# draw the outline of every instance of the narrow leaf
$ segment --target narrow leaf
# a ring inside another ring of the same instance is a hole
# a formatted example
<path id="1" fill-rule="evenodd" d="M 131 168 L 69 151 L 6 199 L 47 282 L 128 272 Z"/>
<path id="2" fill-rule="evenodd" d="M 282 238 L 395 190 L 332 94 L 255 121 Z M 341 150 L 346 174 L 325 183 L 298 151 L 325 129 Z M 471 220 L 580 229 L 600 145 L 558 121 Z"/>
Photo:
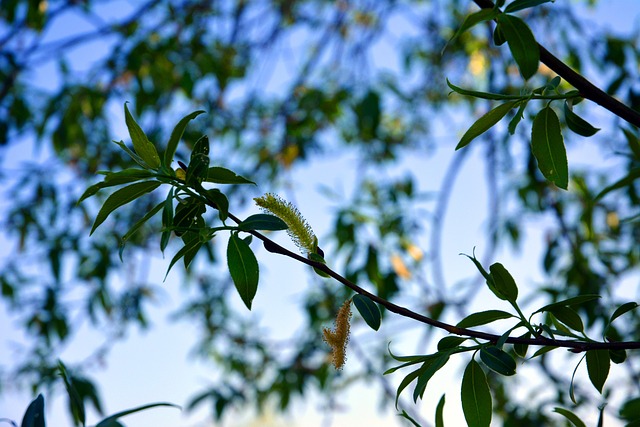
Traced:
<path id="1" fill-rule="evenodd" d="M 369 327 L 377 331 L 381 324 L 381 315 L 380 310 L 377 304 L 369 298 L 363 295 L 357 294 L 352 299 L 355 306 L 358 311 Z"/>
<path id="2" fill-rule="evenodd" d="M 595 388 L 601 393 L 609 373 L 610 367 L 610 360 L 608 350 L 588 350 L 586 354 L 586 358 L 588 374 L 591 381 Z"/>
<path id="3" fill-rule="evenodd" d="M 101 189 L 133 182 L 140 180 L 149 178 L 153 176 L 152 172 L 144 169 L 130 168 L 115 173 L 109 172 L 106 175 L 103 181 L 88 187 L 78 201 L 78 204 L 87 198 L 94 195 Z"/>
<path id="4" fill-rule="evenodd" d="M 146 181 L 144 182 L 135 183 L 120 189 L 115 192 L 107 198 L 97 215 L 91 230 L 90 233 L 91 235 L 99 225 L 102 224 L 111 213 L 118 208 L 154 190 L 162 184 L 156 181 Z"/>
<path id="5" fill-rule="evenodd" d="M 415 380 L 425 368 L 424 363 L 422 367 L 408 374 L 401 382 L 398 387 L 396 394 L 395 404 L 396 410 L 398 407 L 398 403 L 399 397 L 401 393 L 411 382 Z"/>
<path id="6" fill-rule="evenodd" d="M 566 409 L 558 407 L 556 407 L 553 411 L 560 414 L 570 421 L 574 426 L 579 427 L 586 427 L 586 425 L 577 415 L 570 411 Z"/>
<path id="7" fill-rule="evenodd" d="M 456 147 L 456 150 L 460 149 L 468 145 L 471 141 L 491 128 L 497 123 L 516 105 L 517 101 L 511 101 L 497 106 L 484 115 L 473 124 L 465 133 Z"/>
<path id="8" fill-rule="evenodd" d="M 26 410 L 21 423 L 21 427 L 45 427 L 45 420 L 44 399 L 42 394 L 38 394 L 38 395 L 29 405 Z"/>
<path id="9" fill-rule="evenodd" d="M 130 113 L 125 102 L 124 110 L 125 108 L 125 120 L 133 145 L 135 151 L 145 163 L 153 169 L 159 168 L 160 164 L 160 159 L 157 151 L 155 147 L 148 139 L 146 135 Z"/>
<path id="10" fill-rule="evenodd" d="M 169 403 L 159 402 L 161 403 L 155 403 L 143 405 L 138 407 L 122 411 L 112 415 L 104 419 L 98 423 L 95 427 L 110 427 L 114 421 L 124 416 L 156 407 L 173 407 L 181 410 L 181 407 L 175 404 Z"/>
<path id="11" fill-rule="evenodd" d="M 516 0 L 507 5 L 503 12 L 507 13 L 511 13 L 522 10 L 528 8 L 534 7 L 542 4 L 555 1 L 556 0 Z"/>
<path id="12" fill-rule="evenodd" d="M 540 356 L 558 348 L 559 347 L 551 346 L 544 346 L 540 348 L 531 356 L 530 360 L 531 359 Z"/>
<path id="13" fill-rule="evenodd" d="M 500 11 L 493 9 L 481 9 L 481 10 L 466 16 L 461 26 L 460 27 L 449 41 L 450 42 L 458 37 L 471 28 L 480 23 L 486 21 L 493 20 L 497 15 Z"/>
<path id="14" fill-rule="evenodd" d="M 414 403 L 417 402 L 418 397 L 422 398 L 424 394 L 427 385 L 429 381 L 437 371 L 444 367 L 450 358 L 451 352 L 443 352 L 435 359 L 433 361 L 425 370 L 421 372 L 419 376 L 414 390 L 413 397 Z"/>
<path id="15" fill-rule="evenodd" d="M 570 130 L 579 135 L 586 137 L 592 136 L 601 129 L 594 127 L 575 113 L 572 110 L 568 103 L 565 100 L 564 107 L 565 121 Z"/>
<path id="16" fill-rule="evenodd" d="M 640 177 L 640 168 L 631 169 L 627 175 L 604 189 L 596 196 L 594 200 L 597 201 L 599 200 L 607 194 L 613 191 L 632 185 L 634 181 Z"/>
<path id="17" fill-rule="evenodd" d="M 514 303 L 518 296 L 518 289 L 514 279 L 505 267 L 499 263 L 495 263 L 491 265 L 489 270 L 492 278 L 495 289 L 494 293 L 501 299 Z"/>
<path id="18" fill-rule="evenodd" d="M 125 246 L 130 237 L 136 233 L 146 222 L 163 209 L 165 202 L 161 202 L 148 212 L 130 228 L 126 234 L 122 238 L 120 243 L 119 256 L 122 262 L 122 254 Z"/>
<path id="19" fill-rule="evenodd" d="M 501 375 L 510 376 L 516 374 L 516 363 L 512 356 L 495 346 L 489 346 L 481 348 L 480 352 L 480 358 L 488 368 Z"/>
<path id="20" fill-rule="evenodd" d="M 556 319 L 568 327 L 576 331 L 581 332 L 585 329 L 582 321 L 580 317 L 576 311 L 569 307 L 565 306 L 558 306 L 548 310 L 554 315 Z"/>
<path id="21" fill-rule="evenodd" d="M 437 347 L 438 351 L 446 350 L 458 347 L 461 344 L 469 338 L 457 336 L 446 336 L 439 341 Z"/>
<path id="22" fill-rule="evenodd" d="M 528 344 L 517 343 L 513 345 L 514 351 L 517 355 L 523 358 L 526 357 L 526 354 L 528 350 Z M 527 339 L 531 337 L 531 333 L 527 332 L 518 338 L 522 338 Z"/>
<path id="23" fill-rule="evenodd" d="M 254 182 L 243 177 L 228 169 L 221 167 L 210 167 L 208 171 L 207 177 L 205 181 L 220 184 L 251 184 L 256 185 Z"/>
<path id="24" fill-rule="evenodd" d="M 504 311 L 498 310 L 489 310 L 470 314 L 459 322 L 456 326 L 462 328 L 469 328 L 493 322 L 497 320 L 505 319 L 515 317 L 517 317 L 512 314 Z"/>
<path id="25" fill-rule="evenodd" d="M 182 118 L 174 128 L 172 132 L 165 151 L 164 154 L 164 165 L 170 166 L 178 146 L 179 142 L 182 137 L 188 123 L 199 115 L 206 112 L 202 110 L 198 110 Z"/>
<path id="26" fill-rule="evenodd" d="M 284 230 L 288 229 L 287 224 L 279 218 L 273 215 L 267 214 L 255 214 L 250 216 L 240 223 L 238 226 L 239 229 L 244 231 L 257 230 L 264 230 L 273 231 Z"/>
<path id="27" fill-rule="evenodd" d="M 128 147 L 126 145 L 123 141 L 114 141 L 116 140 L 112 141 L 115 143 L 124 151 L 140 166 L 145 169 L 149 169 L 149 165 L 145 163 L 143 159 L 137 154 L 134 152 Z"/>
<path id="28" fill-rule="evenodd" d="M 536 116 L 533 122 L 531 141 L 532 151 L 538 163 L 538 168 L 546 178 L 560 188 L 567 190 L 568 184 L 568 170 L 567 157 L 562 135 L 559 121 L 557 116 L 551 107 L 547 106 L 540 111 Z"/>
<path id="29" fill-rule="evenodd" d="M 639 306 L 639 304 L 635 302 L 628 302 L 624 304 L 623 304 L 617 308 L 611 316 L 609 322 L 610 323 L 612 323 L 615 319 L 632 310 L 633 310 Z"/>
<path id="30" fill-rule="evenodd" d="M 435 427 L 444 427 L 443 413 L 444 409 L 445 401 L 445 394 L 443 394 L 440 399 L 436 408 L 435 421 Z"/>
<path id="31" fill-rule="evenodd" d="M 514 116 L 510 121 L 508 127 L 508 131 L 510 135 L 514 135 L 517 127 L 518 125 L 524 117 L 524 112 L 528 103 L 529 102 L 525 101 L 520 104 L 518 110 Z"/>
<path id="32" fill-rule="evenodd" d="M 467 366 L 463 375 L 461 390 L 461 398 L 464 416 L 469 427 L 489 427 L 492 415 L 492 406 L 490 390 L 487 381 L 486 376 L 480 365 L 476 361 L 472 359 Z"/>
<path id="33" fill-rule="evenodd" d="M 410 422 L 411 422 L 414 427 L 423 427 L 407 413 L 406 410 L 404 410 L 397 416 L 399 416 L 406 419 Z"/>
<path id="34" fill-rule="evenodd" d="M 227 250 L 227 261 L 230 274 L 241 298 L 250 311 L 252 302 L 257 290 L 259 275 L 259 269 L 257 261 L 253 252 L 247 243 L 241 239 L 234 233 L 232 233 L 229 240 Z"/>
<path id="35" fill-rule="evenodd" d="M 517 64 L 524 79 L 527 80 L 537 72 L 539 65 L 539 47 L 532 32 L 528 26 L 524 21 L 517 17 L 505 14 L 499 14 L 496 19 L 502 33 Z"/>
<path id="36" fill-rule="evenodd" d="M 202 246 L 202 242 L 198 239 L 193 239 L 186 244 L 175 254 L 170 263 L 164 278 L 165 281 L 172 267 L 182 258 L 188 253 L 192 253 L 198 249 Z M 186 264 L 185 268 L 189 266 Z"/>
<path id="37" fill-rule="evenodd" d="M 621 406 L 619 412 L 619 416 L 623 419 L 629 421 L 633 421 L 639 419 L 640 409 L 640 397 L 635 397 L 637 398 L 630 399 L 624 402 Z"/>
<path id="38" fill-rule="evenodd" d="M 601 295 L 590 294 L 582 295 L 555 302 L 544 306 L 533 313 L 534 314 L 541 312 L 550 311 L 555 307 L 564 306 L 569 306 L 578 305 L 595 300 L 601 298 Z"/>
<path id="39" fill-rule="evenodd" d="M 465 89 L 455 85 L 446 79 L 447 84 L 453 91 L 462 95 L 468 96 L 476 98 L 492 100 L 503 100 L 512 99 L 512 97 L 508 95 L 501 94 L 476 91 Z"/>
<path id="40" fill-rule="evenodd" d="M 163 253 L 167 246 L 169 242 L 171 234 L 171 227 L 173 226 L 174 216 L 174 206 L 173 202 L 174 194 L 174 188 L 171 188 L 164 203 L 164 206 L 162 216 L 162 224 L 164 229 L 166 229 L 162 232 L 161 239 L 160 248 Z"/>

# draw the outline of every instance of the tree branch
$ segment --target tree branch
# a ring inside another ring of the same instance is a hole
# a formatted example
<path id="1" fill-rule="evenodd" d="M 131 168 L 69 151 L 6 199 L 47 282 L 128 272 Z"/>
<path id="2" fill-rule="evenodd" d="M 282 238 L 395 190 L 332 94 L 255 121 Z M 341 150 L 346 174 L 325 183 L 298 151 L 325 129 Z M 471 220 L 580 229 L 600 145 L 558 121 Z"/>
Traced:
<path id="1" fill-rule="evenodd" d="M 283 247 L 257 231 L 247 231 L 252 235 L 261 240 L 266 250 L 270 252 L 286 256 L 323 272 L 359 294 L 367 297 L 390 311 L 400 315 L 444 330 L 452 334 L 477 338 L 493 342 L 497 342 L 502 336 L 455 326 L 433 319 L 391 302 L 367 291 L 340 275 L 325 264 L 310 260 Z M 506 342 L 514 344 L 522 344 L 540 346 L 550 346 L 567 348 L 576 353 L 596 349 L 640 349 L 640 342 L 584 342 L 568 340 L 556 340 L 544 337 L 529 338 L 509 337 Z M 228 217 L 238 224 L 242 222 L 239 218 L 229 212 Z M 217 209 L 208 202 L 206 203 Z"/>
<path id="2" fill-rule="evenodd" d="M 632 109 L 608 94 L 571 68 L 566 64 L 551 53 L 543 46 L 538 44 L 540 52 L 540 60 L 543 63 L 574 87 L 579 90 L 581 96 L 594 102 L 636 127 L 640 127 L 640 113 Z M 489 9 L 495 7 L 494 3 L 490 0 L 473 0 L 476 5 L 483 9 Z"/>

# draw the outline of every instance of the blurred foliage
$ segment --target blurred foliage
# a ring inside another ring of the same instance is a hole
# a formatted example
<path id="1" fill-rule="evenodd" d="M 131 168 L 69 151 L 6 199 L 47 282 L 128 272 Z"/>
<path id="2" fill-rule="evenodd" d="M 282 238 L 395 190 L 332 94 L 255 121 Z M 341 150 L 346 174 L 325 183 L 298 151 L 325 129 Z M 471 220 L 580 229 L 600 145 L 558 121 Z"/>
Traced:
<path id="1" fill-rule="evenodd" d="M 460 319 L 479 288 L 474 277 L 460 287 L 444 281 L 440 261 L 440 229 L 461 160 L 452 160 L 447 177 L 436 195 L 420 193 L 414 176 L 387 173 L 413 152 L 434 152 L 440 144 L 430 133 L 444 122 L 447 127 L 466 115 L 478 117 L 490 109 L 489 102 L 450 94 L 446 80 L 505 94 L 520 94 L 524 84 L 507 49 L 494 46 L 489 24 L 478 26 L 449 41 L 468 13 L 477 10 L 470 1 L 324 1 L 320 0 L 226 1 L 153 0 L 130 3 L 113 14 L 107 1 L 0 1 L 0 137 L 4 199 L 1 215 L 5 255 L 0 264 L 0 286 L 3 303 L 31 340 L 18 361 L 2 370 L 0 382 L 28 384 L 34 391 L 58 385 L 57 358 L 85 323 L 105 336 L 105 344 L 74 365 L 74 372 L 91 369 L 131 327 L 149 328 L 147 309 L 157 295 L 159 285 L 148 281 L 148 251 L 157 251 L 158 222 L 153 221 L 128 241 L 124 267 L 115 253 L 127 229 L 162 199 L 145 198 L 115 212 L 112 227 L 101 227 L 90 240 L 89 231 L 103 198 L 76 206 L 76 202 L 97 171 L 126 169 L 131 163 L 111 141 L 123 137 L 112 118 L 126 100 L 152 141 L 162 141 L 175 118 L 197 107 L 207 111 L 206 119 L 195 120 L 184 133 L 187 146 L 204 134 L 212 136 L 212 166 L 226 166 L 271 190 L 283 184 L 288 170 L 343 152 L 353 153 L 358 175 L 353 197 L 327 192 L 337 205 L 327 248 L 346 276 L 386 299 L 404 302 L 436 319 L 451 311 Z M 623 182 L 615 193 L 595 198 L 603 189 L 640 166 L 639 133 L 606 115 L 599 124 L 605 130 L 591 139 L 616 163 L 606 168 L 572 168 L 568 192 L 561 193 L 539 173 L 529 149 L 529 129 L 521 125 L 507 142 L 507 129 L 497 128 L 480 140 L 490 197 L 485 258 L 508 242 L 517 248 L 525 244 L 527 222 L 545 220 L 545 250 L 539 261 L 546 275 L 535 296 L 550 302 L 590 293 L 604 297 L 576 307 L 588 328 L 605 325 L 614 308 L 629 298 L 628 288 L 639 263 L 638 187 L 634 179 Z M 320 390 L 330 408 L 338 406 L 331 396 L 357 381 L 381 381 L 387 406 L 393 399 L 385 379 L 378 376 L 390 363 L 385 344 L 397 331 L 383 323 L 376 345 L 367 344 L 360 357 L 366 370 L 336 373 L 329 367 L 320 332 L 351 293 L 345 288 L 322 283 L 306 289 L 301 308 L 303 322 L 282 346 L 229 304 L 230 280 L 223 270 L 194 268 L 188 274 L 182 307 L 174 316 L 195 326 L 199 332 L 197 354 L 221 373 L 207 390 L 195 391 L 188 409 L 207 404 L 218 419 L 232 406 L 262 405 L 274 398 L 285 411 L 293 400 Z M 575 14 L 575 3 L 557 2 L 521 12 L 537 39 L 575 69 L 598 77 L 597 84 L 629 106 L 639 109 L 637 37 L 606 33 Z M 553 398 L 519 394 L 520 387 L 491 375 L 495 414 L 507 425 L 535 425 L 551 422 L 539 409 L 564 403 L 567 384 L 545 355 L 531 362 L 555 389 Z M 611 340 L 639 340 L 640 319 L 635 311 L 609 330 Z M 97 388 L 86 373 L 74 377 L 89 399 L 99 408 Z M 630 363 L 629 383 L 615 386 L 619 395 L 638 396 L 638 374 Z M 233 185 L 229 194 L 233 206 L 241 206 L 256 190 Z M 218 247 L 208 244 L 197 256 L 218 264 Z M 553 76 L 543 67 L 527 86 L 542 86 Z M 599 399 L 578 390 L 580 405 L 595 409 Z M 418 236 L 431 238 L 428 254 L 422 254 Z M 179 149 L 176 158 L 187 163 L 191 146 Z M 39 161 L 23 159 L 32 149 Z M 568 149 L 583 142 L 567 138 Z M 383 55 L 388 68 L 375 63 Z M 419 419 L 411 404 L 406 411 Z M 453 151 L 453 140 L 443 147 Z"/>

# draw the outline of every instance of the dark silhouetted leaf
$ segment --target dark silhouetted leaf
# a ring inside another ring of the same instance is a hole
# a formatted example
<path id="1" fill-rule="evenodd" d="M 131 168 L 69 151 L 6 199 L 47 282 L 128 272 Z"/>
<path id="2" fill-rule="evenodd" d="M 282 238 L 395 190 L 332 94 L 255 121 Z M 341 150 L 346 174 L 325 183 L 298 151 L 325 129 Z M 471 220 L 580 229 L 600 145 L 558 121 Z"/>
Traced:
<path id="1" fill-rule="evenodd" d="M 555 1 L 556 0 L 516 0 L 507 5 L 503 12 L 507 13 L 511 13 L 522 10 L 528 8 L 534 7 L 542 4 Z"/>
<path id="2" fill-rule="evenodd" d="M 601 393 L 609 373 L 610 367 L 609 351 L 604 349 L 602 350 L 588 350 L 586 354 L 586 359 L 588 375 L 595 388 Z"/>
<path id="3" fill-rule="evenodd" d="M 135 152 L 147 165 L 153 169 L 159 168 L 160 164 L 160 159 L 157 151 L 155 147 L 148 139 L 146 135 L 132 116 L 129 111 L 125 102 L 124 110 L 125 108 L 125 120 L 132 142 Z"/>
<path id="4" fill-rule="evenodd" d="M 499 14 L 496 18 L 499 27 L 502 34 L 506 40 L 510 50 L 518 66 L 523 77 L 526 80 L 536 74 L 539 64 L 539 48 L 534 36 L 530 29 L 524 21 L 517 17 L 505 14 Z"/>
<path id="5" fill-rule="evenodd" d="M 356 308 L 369 327 L 377 331 L 381 324 L 381 315 L 380 310 L 377 304 L 368 297 L 358 294 L 353 297 L 353 302 Z"/>
<path id="6" fill-rule="evenodd" d="M 185 130 L 188 123 L 199 115 L 206 112 L 202 110 L 198 110 L 182 118 L 174 128 L 172 132 L 165 151 L 164 154 L 164 163 L 168 168 L 171 164 L 174 156 L 178 145 L 181 138 Z"/>
<path id="7" fill-rule="evenodd" d="M 492 281 L 495 289 L 491 289 L 498 298 L 514 303 L 518 296 L 518 289 L 514 279 L 505 267 L 499 263 L 495 263 L 490 266 L 490 273 L 493 280 Z"/>
<path id="8" fill-rule="evenodd" d="M 239 229 L 244 231 L 255 230 L 266 230 L 273 231 L 284 230 L 288 229 L 287 224 L 279 218 L 273 215 L 267 214 L 255 214 L 250 216 L 240 223 L 238 226 Z"/>
<path id="9" fill-rule="evenodd" d="M 258 263 L 253 252 L 247 243 L 241 239 L 234 233 L 232 233 L 229 240 L 227 250 L 227 262 L 230 274 L 241 298 L 249 310 L 251 310 L 252 301 L 256 293 L 259 279 L 259 270 Z"/>
<path id="10" fill-rule="evenodd" d="M 38 394 L 38 395 L 29 405 L 26 410 L 21 423 L 21 427 L 45 427 L 45 420 L 44 399 L 42 394 Z"/>
<path id="11" fill-rule="evenodd" d="M 237 175 L 232 171 L 228 169 L 221 167 L 210 167 L 205 181 L 208 182 L 220 184 L 251 184 L 256 185 L 255 182 L 249 180 L 241 176 Z"/>
<path id="12" fill-rule="evenodd" d="M 171 403 L 167 403 L 161 402 L 159 403 L 155 403 L 143 405 L 138 407 L 122 411 L 121 411 L 106 418 L 99 422 L 95 427 L 113 427 L 117 425 L 113 423 L 118 419 L 127 415 L 143 411 L 149 409 L 157 407 L 173 407 L 179 409 L 182 407 Z"/>
<path id="13" fill-rule="evenodd" d="M 567 101 L 565 101 L 564 105 L 564 109 L 565 119 L 567 125 L 570 130 L 579 135 L 586 137 L 592 136 L 600 130 L 600 129 L 594 127 L 586 121 L 573 112 Z"/>
<path id="14" fill-rule="evenodd" d="M 458 150 L 468 145 L 471 141 L 491 128 L 497 123 L 516 105 L 517 101 L 512 101 L 497 106 L 484 115 L 473 124 L 462 137 L 455 149 Z"/>
<path id="15" fill-rule="evenodd" d="M 566 409 L 558 407 L 556 407 L 553 411 L 562 415 L 563 416 L 575 426 L 578 427 L 587 427 L 584 423 L 577 415 L 570 411 Z"/>
<path id="16" fill-rule="evenodd" d="M 463 375 L 461 390 L 461 398 L 464 416 L 469 427 L 489 427 L 491 422 L 492 414 L 492 402 L 490 390 L 487 381 L 486 376 L 480 365 L 476 361 L 472 359 L 467 366 Z"/>
<path id="17" fill-rule="evenodd" d="M 456 326 L 462 328 L 469 328 L 493 322 L 497 320 L 505 319 L 515 317 L 513 314 L 504 311 L 498 310 L 489 310 L 470 314 L 459 322 Z"/>
<path id="18" fill-rule="evenodd" d="M 496 346 L 488 346 L 482 348 L 480 351 L 480 357 L 486 366 L 495 372 L 506 376 L 510 376 L 516 374 L 516 363 L 512 356 Z"/>

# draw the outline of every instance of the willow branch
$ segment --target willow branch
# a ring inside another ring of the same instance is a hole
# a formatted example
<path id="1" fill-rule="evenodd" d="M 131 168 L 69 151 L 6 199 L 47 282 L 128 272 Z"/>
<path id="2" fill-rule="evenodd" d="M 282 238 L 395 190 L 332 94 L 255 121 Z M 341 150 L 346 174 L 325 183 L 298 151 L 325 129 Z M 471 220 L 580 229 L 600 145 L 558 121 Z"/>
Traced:
<path id="1" fill-rule="evenodd" d="M 596 103 L 636 127 L 640 127 L 640 113 L 632 109 L 608 94 L 556 57 L 543 46 L 538 43 L 538 47 L 540 52 L 540 61 L 573 86 L 578 89 L 582 97 Z M 476 5 L 483 9 L 490 9 L 495 7 L 494 3 L 490 0 L 473 0 Z"/>
<path id="2" fill-rule="evenodd" d="M 502 337 L 498 335 L 459 327 L 433 319 L 391 302 L 367 291 L 339 274 L 325 264 L 310 260 L 281 246 L 258 231 L 246 231 L 262 241 L 267 251 L 288 257 L 321 271 L 361 295 L 365 296 L 394 313 L 446 331 L 452 334 L 496 342 Z M 640 342 L 584 342 L 568 340 L 557 340 L 544 337 L 529 338 L 509 337 L 506 342 L 514 344 L 522 344 L 540 346 L 548 346 L 568 348 L 575 352 L 599 349 L 640 349 Z M 243 222 L 237 217 L 229 212 L 228 217 L 238 224 Z"/>

